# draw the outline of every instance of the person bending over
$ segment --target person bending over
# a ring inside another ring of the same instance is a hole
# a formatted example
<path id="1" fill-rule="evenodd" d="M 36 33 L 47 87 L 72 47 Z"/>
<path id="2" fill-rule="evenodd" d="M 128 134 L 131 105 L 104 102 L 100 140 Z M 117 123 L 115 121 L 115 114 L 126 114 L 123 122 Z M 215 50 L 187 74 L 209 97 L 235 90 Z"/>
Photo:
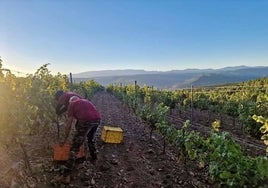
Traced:
<path id="1" fill-rule="evenodd" d="M 87 140 L 88 147 L 91 157 L 91 163 L 95 164 L 97 159 L 97 155 L 94 140 L 95 133 L 99 125 L 100 125 L 101 117 L 99 112 L 95 106 L 91 101 L 77 97 L 78 96 L 74 96 L 70 98 L 67 113 L 68 118 L 67 123 L 65 130 L 65 138 L 62 144 L 66 143 L 70 134 L 72 128 L 73 122 L 76 118 L 75 132 L 70 150 L 70 154 L 69 158 L 66 162 L 65 168 L 61 182 L 69 184 L 70 180 L 70 177 L 72 170 L 75 166 L 76 157 L 79 151 L 80 146 Z"/>

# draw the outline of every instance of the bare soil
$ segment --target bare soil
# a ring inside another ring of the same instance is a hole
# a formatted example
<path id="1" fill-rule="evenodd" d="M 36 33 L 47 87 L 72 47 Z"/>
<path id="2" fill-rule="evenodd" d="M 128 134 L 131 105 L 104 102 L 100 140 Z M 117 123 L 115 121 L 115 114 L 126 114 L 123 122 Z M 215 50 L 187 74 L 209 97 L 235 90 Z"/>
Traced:
<path id="1" fill-rule="evenodd" d="M 95 166 L 88 162 L 84 162 L 77 165 L 77 168 L 73 174 L 73 179 L 69 187 L 88 187 L 117 188 L 121 187 L 128 188 L 142 188 L 146 187 L 150 188 L 165 187 L 218 187 L 211 182 L 207 173 L 207 169 L 199 167 L 194 161 L 190 161 L 185 165 L 183 161 L 179 159 L 176 152 L 171 148 L 167 147 L 163 154 L 163 139 L 155 131 L 151 140 L 149 136 L 150 130 L 149 126 L 135 116 L 131 110 L 120 101 L 113 96 L 107 93 L 98 93 L 92 100 L 99 110 L 102 116 L 102 122 L 96 134 L 96 138 L 98 149 L 98 161 Z M 117 126 L 123 129 L 123 142 L 119 144 L 112 144 L 104 143 L 100 138 L 102 129 L 104 125 L 111 126 Z M 57 172 L 52 171 L 47 177 L 57 176 Z M 50 180 L 48 185 L 44 185 L 48 187 L 53 187 Z"/>

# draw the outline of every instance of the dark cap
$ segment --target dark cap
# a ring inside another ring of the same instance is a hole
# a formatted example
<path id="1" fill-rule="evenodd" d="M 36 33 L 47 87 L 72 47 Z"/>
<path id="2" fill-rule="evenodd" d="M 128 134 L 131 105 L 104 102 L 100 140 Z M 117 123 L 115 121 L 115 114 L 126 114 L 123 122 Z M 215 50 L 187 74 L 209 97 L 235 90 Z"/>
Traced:
<path id="1" fill-rule="evenodd" d="M 59 98 L 64 92 L 63 90 L 58 90 L 55 94 L 54 96 L 57 101 Z"/>

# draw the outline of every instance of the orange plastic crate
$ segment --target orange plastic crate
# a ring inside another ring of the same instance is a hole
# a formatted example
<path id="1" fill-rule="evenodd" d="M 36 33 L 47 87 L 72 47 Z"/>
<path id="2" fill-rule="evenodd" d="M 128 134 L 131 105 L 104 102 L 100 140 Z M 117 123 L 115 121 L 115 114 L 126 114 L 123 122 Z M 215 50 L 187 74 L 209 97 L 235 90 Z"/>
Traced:
<path id="1" fill-rule="evenodd" d="M 53 150 L 54 148 L 54 153 L 53 157 L 54 161 L 64 161 L 68 160 L 71 146 L 69 145 L 71 144 L 65 144 L 62 146 L 59 145 L 59 144 L 55 144 Z M 82 158 L 86 156 L 84 145 L 83 144 L 80 148 L 79 152 L 76 157 L 78 158 Z"/>

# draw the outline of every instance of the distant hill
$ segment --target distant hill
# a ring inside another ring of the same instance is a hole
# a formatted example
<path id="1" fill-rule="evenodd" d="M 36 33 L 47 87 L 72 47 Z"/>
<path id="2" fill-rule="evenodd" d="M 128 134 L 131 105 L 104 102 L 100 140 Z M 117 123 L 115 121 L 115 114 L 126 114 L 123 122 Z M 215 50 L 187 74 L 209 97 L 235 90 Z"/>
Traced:
<path id="1" fill-rule="evenodd" d="M 94 80 L 100 83 L 101 85 L 106 86 L 109 84 L 121 83 L 123 84 L 133 84 L 136 80 L 139 86 L 143 86 L 144 85 L 153 86 L 160 89 L 167 89 L 188 88 L 192 86 L 210 86 L 222 84 L 234 83 L 246 81 L 259 78 L 268 77 L 268 66 L 256 67 L 236 66 L 238 67 L 227 67 L 220 69 L 187 69 L 183 70 L 161 71 L 156 71 L 134 70 L 130 69 L 126 70 L 114 70 L 94 71 L 90 71 L 77 74 L 73 74 L 73 78 L 74 82 L 77 82 L 89 80 Z"/>
<path id="2" fill-rule="evenodd" d="M 111 76 L 117 76 L 134 75 L 147 74 L 151 74 L 160 73 L 156 71 L 134 70 L 135 69 L 126 69 L 124 70 L 111 70 L 93 71 L 89 71 L 76 74 L 73 75 L 74 77 L 79 78 L 88 78 L 101 77 L 106 76 L 104 77 Z"/>

